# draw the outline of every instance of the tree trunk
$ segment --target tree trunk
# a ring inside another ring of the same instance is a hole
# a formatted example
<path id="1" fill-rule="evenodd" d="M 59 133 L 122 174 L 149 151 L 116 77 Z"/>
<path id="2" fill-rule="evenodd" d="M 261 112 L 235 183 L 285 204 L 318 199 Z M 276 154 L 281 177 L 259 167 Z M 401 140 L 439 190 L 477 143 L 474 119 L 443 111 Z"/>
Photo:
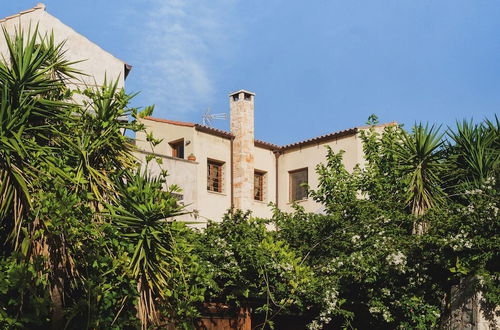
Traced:
<path id="1" fill-rule="evenodd" d="M 52 313 L 51 322 L 51 330 L 57 330 L 64 329 L 65 326 L 64 313 L 63 292 L 64 293 L 62 282 L 62 279 L 57 274 L 51 286 Z"/>

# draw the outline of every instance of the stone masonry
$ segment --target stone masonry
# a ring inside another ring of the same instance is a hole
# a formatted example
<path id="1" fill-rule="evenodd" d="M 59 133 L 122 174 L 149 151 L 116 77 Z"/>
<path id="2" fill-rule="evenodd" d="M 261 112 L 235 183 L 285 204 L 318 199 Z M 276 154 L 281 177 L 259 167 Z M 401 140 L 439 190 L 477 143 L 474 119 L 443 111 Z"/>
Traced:
<path id="1" fill-rule="evenodd" d="M 247 210 L 252 208 L 253 199 L 254 161 L 254 100 L 255 94 L 244 90 L 241 90 L 230 94 L 230 127 L 231 133 L 235 136 L 233 144 L 233 189 L 234 207 L 243 210 Z"/>

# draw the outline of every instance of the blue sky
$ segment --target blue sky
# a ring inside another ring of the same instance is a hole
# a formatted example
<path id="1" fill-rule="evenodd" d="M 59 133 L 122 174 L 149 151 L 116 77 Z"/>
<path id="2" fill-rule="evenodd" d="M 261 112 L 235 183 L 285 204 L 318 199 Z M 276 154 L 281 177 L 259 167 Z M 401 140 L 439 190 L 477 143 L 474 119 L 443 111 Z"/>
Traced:
<path id="1" fill-rule="evenodd" d="M 500 112 L 500 1 L 494 0 L 342 0 L 289 1 L 273 0 L 236 1 L 226 0 L 196 1 L 171 0 L 101 1 L 94 0 L 78 1 L 46 0 L 47 11 L 113 54 L 134 66 L 127 80 L 127 92 L 141 92 L 133 104 L 137 106 L 156 104 L 155 117 L 199 123 L 208 106 L 215 112 L 228 112 L 228 93 L 242 88 L 256 93 L 255 115 L 256 137 L 277 144 L 284 144 L 364 124 L 369 114 L 376 113 L 382 122 L 397 121 L 410 126 L 416 121 L 453 125 L 456 119 L 492 117 Z M 2 17 L 33 7 L 34 1 L 17 0 L 1 3 L 0 13 Z M 228 122 L 215 122 L 217 128 L 228 129 Z"/>

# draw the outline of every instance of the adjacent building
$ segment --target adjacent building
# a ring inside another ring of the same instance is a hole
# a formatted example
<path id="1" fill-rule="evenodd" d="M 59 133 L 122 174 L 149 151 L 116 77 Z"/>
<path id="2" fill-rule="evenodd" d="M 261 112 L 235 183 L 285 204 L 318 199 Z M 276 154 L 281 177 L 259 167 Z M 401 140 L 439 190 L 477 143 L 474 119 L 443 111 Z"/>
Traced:
<path id="1" fill-rule="evenodd" d="M 317 164 L 325 161 L 327 145 L 335 151 L 344 150 L 344 162 L 347 169 L 352 170 L 355 165 L 363 162 L 363 155 L 359 132 L 364 127 L 357 127 L 282 146 L 254 139 L 254 110 L 255 94 L 249 91 L 241 90 L 229 95 L 230 127 L 229 132 L 202 125 L 150 117 L 142 119 L 147 131 L 136 133 L 136 156 L 141 163 L 146 163 L 147 156 L 152 154 L 161 159 L 162 165 L 151 161 L 147 170 L 157 174 L 163 169 L 170 174 L 167 184 L 177 184 L 183 191 L 178 197 L 195 216 L 185 216 L 181 220 L 220 220 L 226 211 L 232 207 L 244 210 L 251 210 L 254 217 L 268 217 L 272 215 L 271 203 L 286 211 L 290 211 L 293 203 L 298 203 L 308 211 L 321 213 L 322 207 L 307 197 L 306 184 L 315 189 L 319 180 L 315 170 Z M 78 61 L 74 66 L 85 74 L 77 77 L 68 84 L 74 88 L 80 88 L 101 86 L 105 80 L 118 82 L 118 87 L 123 88 L 131 66 L 101 48 L 47 12 L 44 4 L 38 4 L 33 8 L 0 20 L 0 26 L 13 36 L 16 30 L 21 29 L 26 33 L 37 27 L 41 37 L 53 33 L 56 43 L 64 42 L 65 56 L 69 61 Z M 163 141 L 153 148 L 146 138 L 148 132 Z M 6 54 L 6 44 L 4 38 L 0 38 L 0 53 Z"/>
<path id="2" fill-rule="evenodd" d="M 102 85 L 106 79 L 108 83 L 116 81 L 119 89 L 125 87 L 125 80 L 132 67 L 123 61 L 117 58 L 80 34 L 54 16 L 48 13 L 44 4 L 38 3 L 35 7 L 7 17 L 0 19 L 0 27 L 5 28 L 9 35 L 14 36 L 17 30 L 21 29 L 25 35 L 34 32 L 35 28 L 38 28 L 38 32 L 42 37 L 49 36 L 52 32 L 54 36 L 54 40 L 57 44 L 64 42 L 65 57 L 68 61 L 77 62 L 72 66 L 85 74 L 81 75 L 74 79 L 69 82 L 70 87 L 83 89 L 87 87 L 103 86 Z M 0 54 L 5 54 L 7 49 L 6 41 L 1 34 L 0 41 Z"/>

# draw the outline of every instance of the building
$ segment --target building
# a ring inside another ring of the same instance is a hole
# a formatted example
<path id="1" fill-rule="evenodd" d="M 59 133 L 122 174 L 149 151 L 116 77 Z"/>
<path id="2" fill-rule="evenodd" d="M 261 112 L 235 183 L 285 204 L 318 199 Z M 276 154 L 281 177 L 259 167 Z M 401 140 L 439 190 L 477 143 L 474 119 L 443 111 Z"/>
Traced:
<path id="1" fill-rule="evenodd" d="M 225 212 L 232 207 L 244 210 L 252 210 L 253 216 L 267 218 L 273 214 L 268 204 L 272 202 L 284 211 L 291 211 L 294 202 L 304 207 L 306 211 L 320 212 L 323 207 L 307 197 L 307 189 L 301 184 L 306 183 L 315 190 L 318 183 L 318 176 L 315 171 L 316 165 L 326 160 L 327 145 L 337 152 L 344 149 L 344 164 L 349 171 L 363 162 L 363 153 L 359 132 L 367 127 L 357 127 L 282 146 L 254 139 L 254 107 L 255 93 L 243 90 L 229 94 L 230 122 L 230 132 L 192 123 L 181 122 L 149 117 L 141 119 L 146 131 L 136 134 L 137 158 L 144 163 L 148 154 L 153 154 L 161 159 L 161 165 L 151 161 L 147 169 L 156 175 L 162 170 L 167 170 L 170 175 L 167 184 L 177 184 L 183 191 L 181 198 L 191 211 L 195 211 L 199 220 L 220 220 Z M 147 133 L 152 133 L 155 138 L 163 141 L 154 147 L 147 140 Z"/>
<path id="2" fill-rule="evenodd" d="M 362 127 L 352 128 L 284 146 L 280 146 L 254 139 L 254 109 L 255 93 L 243 90 L 229 94 L 230 120 L 230 133 L 198 124 L 172 121 L 150 117 L 142 119 L 147 131 L 153 133 L 154 137 L 163 141 L 153 148 L 147 140 L 145 131 L 136 134 L 137 158 L 144 164 L 148 154 L 154 154 L 162 160 L 162 165 L 151 162 L 148 170 L 157 175 L 162 168 L 169 172 L 168 184 L 177 184 L 182 190 L 181 199 L 199 220 L 220 220 L 225 212 L 232 207 L 252 211 L 255 217 L 270 217 L 272 213 L 269 203 L 273 203 L 283 210 L 290 211 L 294 201 L 310 212 L 320 212 L 322 207 L 307 197 L 306 188 L 301 184 L 306 183 L 314 189 L 319 181 L 315 169 L 316 165 L 325 161 L 327 145 L 335 151 L 344 150 L 344 162 L 348 170 L 352 170 L 356 164 L 363 162 L 362 146 L 358 134 Z M 74 66 L 85 74 L 70 82 L 70 87 L 77 88 L 101 86 L 105 79 L 112 81 L 118 80 L 118 87 L 123 88 L 131 66 L 101 48 L 47 12 L 44 4 L 38 4 L 33 8 L 0 20 L 0 25 L 13 35 L 19 27 L 26 31 L 37 26 L 41 36 L 53 32 L 56 43 L 65 42 L 66 58 L 70 61 L 80 61 Z M 0 53 L 6 53 L 5 39 L 0 38 Z M 190 215 L 182 219 L 193 220 Z"/>
<path id="3" fill-rule="evenodd" d="M 101 86 L 106 79 L 110 82 L 118 81 L 117 86 L 122 89 L 125 85 L 125 80 L 132 67 L 123 61 L 117 58 L 74 30 L 46 11 L 46 6 L 40 2 L 35 7 L 7 17 L 0 19 L 0 26 L 6 30 L 12 37 L 20 27 L 26 35 L 29 31 L 33 32 L 36 26 L 41 36 L 44 36 L 53 32 L 55 42 L 58 43 L 64 42 L 65 58 L 72 62 L 80 61 L 72 66 L 86 75 L 81 75 L 69 82 L 69 86 L 75 88 L 81 88 Z M 0 38 L 0 53 L 5 54 L 7 47 L 5 40 L 2 35 Z"/>

